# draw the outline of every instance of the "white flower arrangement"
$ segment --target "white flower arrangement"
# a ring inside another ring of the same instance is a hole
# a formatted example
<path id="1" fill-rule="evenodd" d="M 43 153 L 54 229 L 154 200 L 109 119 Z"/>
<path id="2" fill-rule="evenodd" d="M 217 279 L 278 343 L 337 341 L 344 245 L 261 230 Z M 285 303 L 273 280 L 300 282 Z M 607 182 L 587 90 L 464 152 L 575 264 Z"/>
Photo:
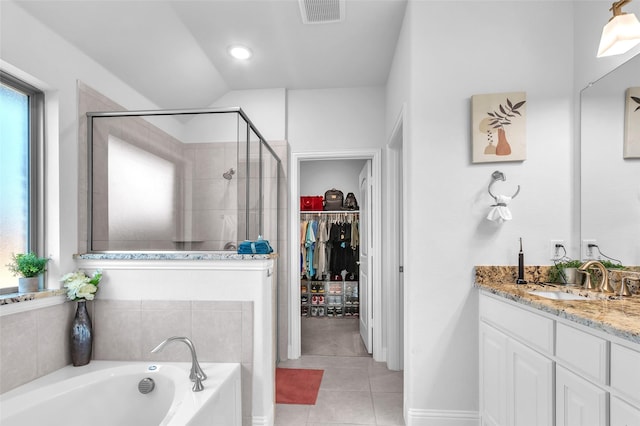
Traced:
<path id="1" fill-rule="evenodd" d="M 67 290 L 67 296 L 71 301 L 86 300 L 93 300 L 98 289 L 98 285 L 102 277 L 102 272 L 98 269 L 92 277 L 87 276 L 83 271 L 79 270 L 75 272 L 66 274 L 59 280 L 64 283 L 64 286 Z"/>

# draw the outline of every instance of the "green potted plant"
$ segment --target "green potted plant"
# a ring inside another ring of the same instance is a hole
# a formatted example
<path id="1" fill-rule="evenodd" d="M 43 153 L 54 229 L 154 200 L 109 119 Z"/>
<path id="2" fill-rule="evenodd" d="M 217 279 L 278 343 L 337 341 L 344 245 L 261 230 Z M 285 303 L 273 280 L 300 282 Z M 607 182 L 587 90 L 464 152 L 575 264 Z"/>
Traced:
<path id="1" fill-rule="evenodd" d="M 625 266 L 619 263 L 615 263 L 608 260 L 600 260 L 600 261 L 606 269 L 625 269 Z"/>
<path id="2" fill-rule="evenodd" d="M 553 283 L 572 284 L 581 284 L 578 281 L 579 278 L 576 273 L 577 268 L 581 266 L 583 262 L 576 260 L 567 260 L 555 263 L 549 270 L 549 282 Z"/>
<path id="3" fill-rule="evenodd" d="M 12 254 L 12 261 L 7 265 L 9 269 L 15 276 L 20 276 L 18 289 L 19 293 L 35 292 L 44 288 L 43 279 L 43 275 L 46 270 L 46 265 L 49 260 L 50 259 L 37 256 L 34 252 L 27 252 L 29 253 Z"/>
<path id="4" fill-rule="evenodd" d="M 579 260 L 567 260 L 555 263 L 551 268 L 549 272 L 549 282 L 554 283 L 571 284 L 578 285 L 582 284 L 582 276 L 577 274 L 576 271 L 584 262 Z M 606 269 L 624 269 L 625 267 L 621 264 L 612 262 L 608 260 L 599 260 L 604 265 Z M 591 271 L 593 281 L 598 277 L 593 275 L 598 273 L 595 271 Z"/>

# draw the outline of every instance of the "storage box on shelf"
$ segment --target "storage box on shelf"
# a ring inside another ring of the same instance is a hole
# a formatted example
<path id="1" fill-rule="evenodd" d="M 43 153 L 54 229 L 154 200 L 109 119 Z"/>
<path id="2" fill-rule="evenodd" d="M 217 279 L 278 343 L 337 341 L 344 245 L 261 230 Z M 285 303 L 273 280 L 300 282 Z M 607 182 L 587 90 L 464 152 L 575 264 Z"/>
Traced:
<path id="1" fill-rule="evenodd" d="M 300 284 L 301 304 L 301 315 L 304 317 L 351 317 L 359 315 L 358 285 L 358 281 L 323 281 L 302 279 Z"/>
<path id="2" fill-rule="evenodd" d="M 359 316 L 359 306 L 358 285 L 358 281 L 344 281 L 344 307 L 346 316 Z"/>

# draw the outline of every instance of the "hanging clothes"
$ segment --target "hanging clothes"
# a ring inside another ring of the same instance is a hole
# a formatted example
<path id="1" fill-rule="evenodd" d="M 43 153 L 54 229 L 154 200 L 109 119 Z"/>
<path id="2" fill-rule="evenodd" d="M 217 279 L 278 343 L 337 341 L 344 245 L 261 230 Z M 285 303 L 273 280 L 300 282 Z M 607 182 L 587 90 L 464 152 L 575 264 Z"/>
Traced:
<path id="1" fill-rule="evenodd" d="M 301 221 L 300 226 L 300 271 L 301 275 L 307 275 L 306 259 L 307 255 L 307 249 L 305 244 L 307 231 L 308 221 L 304 220 L 306 221 Z"/>
<path id="2" fill-rule="evenodd" d="M 316 271 L 314 267 L 314 254 L 316 243 L 316 238 L 318 223 L 314 220 L 310 220 L 307 225 L 307 229 L 305 241 L 306 253 L 307 253 L 306 264 L 307 269 L 309 278 L 314 278 L 316 275 Z"/>
<path id="3" fill-rule="evenodd" d="M 329 222 L 325 219 L 320 221 L 318 227 L 318 231 L 316 251 L 316 257 L 318 261 L 317 268 L 317 275 L 319 279 L 323 279 L 323 275 L 326 275 L 328 270 L 327 253 L 327 244 L 329 240 Z"/>
<path id="4" fill-rule="evenodd" d="M 317 279 L 322 280 L 331 276 L 340 275 L 344 271 L 356 277 L 358 272 L 359 238 L 359 230 L 358 213 L 352 212 L 323 214 L 315 213 L 302 213 L 301 218 L 301 274 L 310 279 Z"/>

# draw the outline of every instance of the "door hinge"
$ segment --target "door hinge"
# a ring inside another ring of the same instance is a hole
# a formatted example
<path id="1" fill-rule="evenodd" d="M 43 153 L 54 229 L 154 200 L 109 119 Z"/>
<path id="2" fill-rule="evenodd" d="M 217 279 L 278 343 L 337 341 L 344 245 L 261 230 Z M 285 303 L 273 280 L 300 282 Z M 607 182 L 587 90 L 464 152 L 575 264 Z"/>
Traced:
<path id="1" fill-rule="evenodd" d="M 399 266 L 399 272 L 402 273 L 404 272 L 404 268 L 403 266 Z"/>

